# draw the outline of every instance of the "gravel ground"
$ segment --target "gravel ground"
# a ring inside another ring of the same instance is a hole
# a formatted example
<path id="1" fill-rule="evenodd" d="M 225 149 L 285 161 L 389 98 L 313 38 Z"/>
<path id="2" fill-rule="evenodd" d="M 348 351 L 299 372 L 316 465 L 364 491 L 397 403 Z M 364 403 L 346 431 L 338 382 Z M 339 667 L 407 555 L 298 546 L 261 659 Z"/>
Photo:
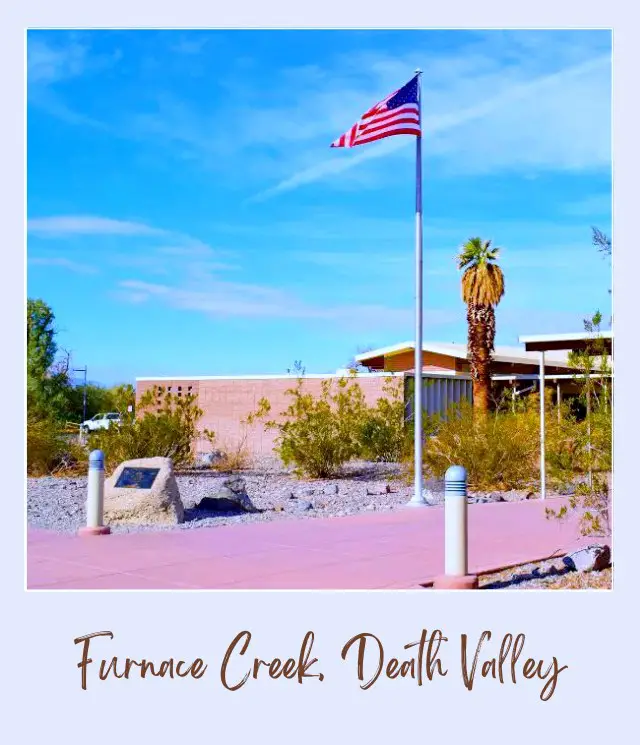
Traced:
<path id="1" fill-rule="evenodd" d="M 561 557 L 543 561 L 533 562 L 502 571 L 484 575 L 479 578 L 479 589 L 612 589 L 612 569 L 608 568 L 601 571 L 581 572 L 569 570 L 564 564 Z"/>
<path id="2" fill-rule="evenodd" d="M 203 497 L 213 496 L 227 475 L 211 471 L 195 471 L 176 476 L 185 511 L 185 522 L 176 526 L 118 526 L 113 529 L 119 532 L 146 530 L 187 529 L 280 519 L 308 519 L 318 517 L 337 517 L 365 512 L 395 510 L 406 504 L 412 496 L 413 486 L 402 482 L 400 465 L 394 464 L 370 463 L 349 464 L 341 478 L 322 480 L 299 480 L 272 461 L 264 461 L 259 467 L 234 474 L 244 479 L 247 493 L 259 512 L 253 513 L 214 512 L 198 509 L 197 505 Z M 29 526 L 63 532 L 74 532 L 85 523 L 86 477 L 42 477 L 27 479 L 27 517 Z M 512 491 L 496 494 L 475 492 L 469 497 L 471 502 L 514 501 L 530 497 L 532 492 Z M 441 504 L 443 497 L 443 483 L 434 481 L 425 483 L 426 496 L 433 505 Z"/>

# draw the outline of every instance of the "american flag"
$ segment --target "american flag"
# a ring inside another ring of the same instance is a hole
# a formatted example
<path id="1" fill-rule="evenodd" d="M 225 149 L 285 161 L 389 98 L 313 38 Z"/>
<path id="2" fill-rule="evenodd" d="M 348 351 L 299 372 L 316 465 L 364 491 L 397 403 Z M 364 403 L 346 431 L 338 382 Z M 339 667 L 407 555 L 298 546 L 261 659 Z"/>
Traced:
<path id="1" fill-rule="evenodd" d="M 367 111 L 357 123 L 332 143 L 331 147 L 352 147 L 356 145 L 364 144 L 390 136 L 405 134 L 421 136 L 420 121 L 420 106 L 418 92 L 418 76 L 416 75 L 412 80 Z"/>

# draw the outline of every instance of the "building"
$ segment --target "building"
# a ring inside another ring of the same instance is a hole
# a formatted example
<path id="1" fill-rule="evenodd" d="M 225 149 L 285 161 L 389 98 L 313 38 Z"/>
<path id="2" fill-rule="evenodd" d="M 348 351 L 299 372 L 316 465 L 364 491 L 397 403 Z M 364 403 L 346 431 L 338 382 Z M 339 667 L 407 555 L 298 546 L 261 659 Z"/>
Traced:
<path id="1" fill-rule="evenodd" d="M 607 356 L 609 365 L 609 371 L 607 375 L 613 379 L 613 332 L 580 332 L 582 333 L 529 336 L 520 337 L 519 341 L 524 344 L 527 352 L 537 355 L 539 366 L 539 385 L 545 387 L 548 378 L 547 363 L 551 354 L 557 354 L 557 350 L 580 352 L 591 348 L 596 338 L 601 346 L 601 353 Z M 540 399 L 540 495 L 543 500 L 546 494 L 545 410 L 544 401 Z M 594 376 L 600 377 L 599 373 L 594 371 Z"/>
<path id="2" fill-rule="evenodd" d="M 261 398 L 267 398 L 271 403 L 273 415 L 283 411 L 290 402 L 285 392 L 296 384 L 297 375 L 213 376 L 194 376 L 185 377 L 140 377 L 136 379 L 137 398 L 157 385 L 178 396 L 193 394 L 204 413 L 199 423 L 201 429 L 207 428 L 215 431 L 219 447 L 233 448 L 243 443 L 252 455 L 271 454 L 275 436 L 258 425 L 248 427 L 242 423 L 249 414 L 255 411 Z M 427 413 L 445 412 L 448 406 L 463 399 L 471 400 L 472 388 L 466 345 L 426 342 L 423 346 L 423 364 L 424 406 Z M 355 359 L 366 371 L 356 373 L 366 401 L 373 403 L 382 396 L 385 380 L 391 377 L 402 379 L 407 400 L 413 383 L 414 343 L 408 342 L 359 354 Z M 510 347 L 496 347 L 493 367 L 496 396 L 507 387 L 514 397 L 530 391 L 539 384 L 538 353 Z M 555 386 L 555 395 L 570 394 L 573 384 L 573 376 L 567 361 L 567 352 L 546 352 L 546 380 Z M 339 370 L 333 374 L 305 374 L 303 380 L 304 389 L 314 394 L 320 394 L 322 382 L 351 374 L 350 370 Z M 203 438 L 196 443 L 197 450 L 206 450 L 209 444 Z"/>

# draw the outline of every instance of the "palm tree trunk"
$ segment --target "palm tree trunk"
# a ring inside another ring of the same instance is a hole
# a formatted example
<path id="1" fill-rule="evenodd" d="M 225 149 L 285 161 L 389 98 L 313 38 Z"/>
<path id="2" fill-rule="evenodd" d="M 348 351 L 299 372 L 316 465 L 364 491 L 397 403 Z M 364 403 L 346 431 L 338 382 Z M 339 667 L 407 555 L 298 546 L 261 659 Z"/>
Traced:
<path id="1" fill-rule="evenodd" d="M 473 388 L 473 402 L 474 410 L 485 415 L 490 410 L 491 385 L 491 356 L 494 348 L 495 326 L 495 313 L 493 307 L 475 304 L 468 304 L 467 309 L 468 335 L 468 348 Z"/>

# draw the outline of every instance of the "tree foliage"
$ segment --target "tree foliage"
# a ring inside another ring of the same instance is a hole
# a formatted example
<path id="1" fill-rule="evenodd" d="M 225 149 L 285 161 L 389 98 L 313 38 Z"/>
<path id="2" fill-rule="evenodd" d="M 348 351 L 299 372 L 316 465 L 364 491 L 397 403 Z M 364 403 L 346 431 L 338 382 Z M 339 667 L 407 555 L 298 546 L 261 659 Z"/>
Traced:
<path id="1" fill-rule="evenodd" d="M 88 439 L 89 450 L 100 449 L 105 453 L 105 462 L 108 470 L 113 470 L 121 461 L 149 457 L 170 457 L 175 467 L 184 467 L 192 464 L 194 459 L 193 444 L 198 435 L 197 423 L 203 412 L 197 405 L 195 396 L 191 394 L 180 396 L 171 393 L 161 386 L 154 386 L 140 398 L 137 414 L 130 412 L 122 412 L 122 421 L 120 425 L 91 433 Z M 215 437 L 213 432 L 205 429 L 203 433 L 212 443 Z"/>
<path id="2" fill-rule="evenodd" d="M 592 243 L 597 249 L 607 257 L 611 257 L 612 253 L 612 242 L 609 236 L 608 236 L 597 227 L 592 227 Z"/>
<path id="3" fill-rule="evenodd" d="M 58 358 L 58 347 L 56 341 L 55 317 L 51 308 L 42 299 L 27 299 L 27 407 L 31 416 L 40 419 L 64 420 L 69 408 L 71 388 L 69 377 L 69 355 L 65 354 L 62 358 Z"/>
<path id="4" fill-rule="evenodd" d="M 610 508 L 608 476 L 612 467 L 612 370 L 604 338 L 600 335 L 602 317 L 599 311 L 584 321 L 585 330 L 595 335 L 584 350 L 571 352 L 568 359 L 574 370 L 574 379 L 579 387 L 579 398 L 586 412 L 584 420 L 573 427 L 572 456 L 569 468 L 563 464 L 571 477 L 577 471 L 586 477 L 581 480 L 569 501 L 569 507 L 564 507 L 559 510 L 547 509 L 547 514 L 551 517 L 564 518 L 570 510 L 578 513 L 580 530 L 583 535 L 609 536 L 610 532 Z"/>

